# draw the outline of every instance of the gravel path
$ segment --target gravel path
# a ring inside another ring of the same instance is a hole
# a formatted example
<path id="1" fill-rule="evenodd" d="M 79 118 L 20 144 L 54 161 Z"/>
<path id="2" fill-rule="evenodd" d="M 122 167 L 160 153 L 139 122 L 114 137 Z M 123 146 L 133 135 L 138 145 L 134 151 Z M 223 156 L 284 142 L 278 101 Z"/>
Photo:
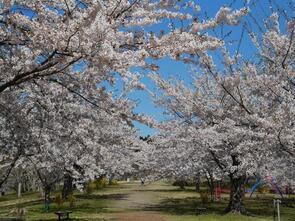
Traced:
<path id="1" fill-rule="evenodd" d="M 115 207 L 123 209 L 128 211 L 129 210 L 139 210 L 157 203 L 153 199 L 150 192 L 139 191 L 146 188 L 146 187 L 137 186 L 129 193 L 127 198 L 120 200 L 117 201 Z M 148 211 L 133 211 L 131 212 L 126 212 L 117 214 L 115 220 L 118 221 L 167 221 L 161 215 L 156 212 Z"/>
<path id="2" fill-rule="evenodd" d="M 120 221 L 167 221 L 160 215 L 155 213 L 149 212 L 136 212 L 132 213 L 128 213 L 120 214 L 117 216 L 117 220 Z"/>

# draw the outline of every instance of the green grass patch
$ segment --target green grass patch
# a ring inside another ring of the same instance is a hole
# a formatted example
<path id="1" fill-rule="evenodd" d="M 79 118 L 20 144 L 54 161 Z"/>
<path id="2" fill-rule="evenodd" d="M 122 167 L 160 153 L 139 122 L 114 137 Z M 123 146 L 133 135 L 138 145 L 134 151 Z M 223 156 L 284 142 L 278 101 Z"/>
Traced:
<path id="1" fill-rule="evenodd" d="M 69 202 L 64 202 L 62 206 L 61 210 L 69 210 L 73 213 L 69 216 L 74 220 L 98 220 L 111 221 L 120 220 L 120 215 L 126 213 L 141 213 L 146 212 L 149 214 L 160 214 L 166 221 L 249 221 L 271 221 L 273 214 L 273 206 L 272 202 L 274 195 L 268 194 L 258 198 L 245 198 L 245 206 L 250 214 L 250 216 L 242 216 L 234 214 L 225 214 L 224 211 L 228 202 L 228 196 L 223 194 L 221 202 L 210 202 L 204 206 L 201 201 L 200 195 L 191 188 L 184 190 L 180 190 L 179 188 L 163 182 L 156 182 L 142 187 L 139 182 L 126 183 L 122 182 L 117 185 L 112 186 L 99 190 L 97 190 L 90 194 L 79 193 L 75 193 L 76 201 L 74 208 L 70 208 Z M 26 208 L 27 211 L 26 220 L 48 220 L 56 220 L 57 216 L 53 213 L 58 210 L 56 203 L 52 203 L 48 212 L 44 211 L 43 199 L 39 193 L 26 193 L 19 200 L 14 192 L 0 198 L 0 218 L 12 217 L 10 213 L 14 208 Z M 282 221 L 295 221 L 295 197 L 289 199 L 288 204 L 281 205 Z M 206 213 L 202 215 L 197 215 L 197 208 L 206 207 Z"/>

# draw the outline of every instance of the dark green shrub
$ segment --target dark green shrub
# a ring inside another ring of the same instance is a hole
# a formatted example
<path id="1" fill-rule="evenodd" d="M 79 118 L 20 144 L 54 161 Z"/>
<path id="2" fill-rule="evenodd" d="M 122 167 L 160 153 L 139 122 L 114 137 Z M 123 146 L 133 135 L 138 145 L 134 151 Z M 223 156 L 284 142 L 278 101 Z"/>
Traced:
<path id="1" fill-rule="evenodd" d="M 108 183 L 107 179 L 105 177 L 101 177 L 99 178 L 94 181 L 95 185 L 95 189 L 98 190 L 106 187 Z"/>
<path id="2" fill-rule="evenodd" d="M 270 191 L 269 187 L 265 186 L 261 186 L 263 187 L 259 187 L 257 190 L 258 193 L 262 194 L 266 194 L 270 192 Z"/>
<path id="3" fill-rule="evenodd" d="M 71 195 L 68 196 L 69 207 L 72 208 L 74 208 L 76 204 L 76 197 L 71 194 Z"/>
<path id="4" fill-rule="evenodd" d="M 108 184 L 111 185 L 118 185 L 118 181 L 116 180 L 110 180 L 112 181 Z"/>
<path id="5" fill-rule="evenodd" d="M 61 193 L 57 193 L 55 194 L 54 203 L 56 203 L 57 209 L 60 210 L 63 205 L 63 201 L 64 203 L 62 196 L 62 194 Z"/>
<path id="6" fill-rule="evenodd" d="M 95 182 L 91 181 L 89 181 L 86 185 L 86 189 L 85 187 L 86 194 L 90 195 L 91 194 L 95 191 L 96 187 L 96 186 Z"/>
<path id="7" fill-rule="evenodd" d="M 209 200 L 209 195 L 207 190 L 203 190 L 201 191 L 200 192 L 200 196 L 202 204 L 204 205 L 208 204 Z"/>

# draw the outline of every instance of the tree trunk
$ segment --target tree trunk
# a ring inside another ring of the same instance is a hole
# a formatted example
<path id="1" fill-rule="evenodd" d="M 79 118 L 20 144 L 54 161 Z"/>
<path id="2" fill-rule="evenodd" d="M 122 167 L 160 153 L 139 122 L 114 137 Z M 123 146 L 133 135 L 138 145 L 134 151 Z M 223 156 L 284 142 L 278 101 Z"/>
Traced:
<path id="1" fill-rule="evenodd" d="M 44 193 L 44 188 L 43 187 L 39 185 L 38 187 L 38 191 L 43 198 L 45 194 Z"/>
<path id="2" fill-rule="evenodd" d="M 195 190 L 196 192 L 200 192 L 200 175 L 199 172 L 196 176 L 195 185 Z"/>
<path id="3" fill-rule="evenodd" d="M 214 183 L 214 179 L 211 173 L 209 171 L 207 174 L 206 172 L 206 177 L 208 185 L 210 191 L 210 195 L 211 201 L 214 201 L 214 191 L 215 187 Z"/>
<path id="4" fill-rule="evenodd" d="M 180 180 L 179 182 L 179 186 L 181 190 L 185 190 L 185 181 L 184 180 Z"/>
<path id="5" fill-rule="evenodd" d="M 109 176 L 108 185 L 112 185 L 113 181 L 114 175 L 111 175 Z"/>
<path id="6" fill-rule="evenodd" d="M 22 183 L 20 182 L 18 182 L 18 189 L 17 193 L 19 194 L 17 194 L 19 199 L 21 196 L 22 187 Z"/>
<path id="7" fill-rule="evenodd" d="M 46 211 L 48 212 L 50 208 L 50 198 L 51 188 L 47 186 L 44 188 L 44 201 L 45 211 Z"/>
<path id="8" fill-rule="evenodd" d="M 245 177 L 240 177 L 234 178 L 231 174 L 230 176 L 231 187 L 230 194 L 230 199 L 226 212 L 230 212 L 242 214 L 246 214 L 246 210 L 243 203 L 244 193 L 244 185 Z"/>
<path id="9" fill-rule="evenodd" d="M 69 195 L 71 195 L 73 192 L 73 178 L 68 174 L 66 174 L 64 178 L 64 183 L 63 187 L 62 194 L 63 199 L 67 199 Z"/>

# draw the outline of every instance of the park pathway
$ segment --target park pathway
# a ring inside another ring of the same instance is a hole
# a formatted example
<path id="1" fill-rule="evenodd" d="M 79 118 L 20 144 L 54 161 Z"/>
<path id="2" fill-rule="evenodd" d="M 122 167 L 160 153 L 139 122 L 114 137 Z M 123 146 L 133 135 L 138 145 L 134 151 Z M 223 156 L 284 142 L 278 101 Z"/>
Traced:
<path id="1" fill-rule="evenodd" d="M 116 220 L 121 221 L 166 221 L 161 215 L 150 212 L 132 212 L 134 213 L 129 213 L 119 214 L 116 219 Z"/>
<path id="2" fill-rule="evenodd" d="M 144 211 L 144 208 L 146 208 L 157 204 L 158 202 L 155 198 L 154 192 L 148 191 L 149 190 L 149 186 L 141 186 L 137 184 L 132 187 L 128 193 L 127 197 L 123 199 L 117 200 L 115 205 L 113 206 L 115 207 L 129 212 L 119 213 L 117 214 L 115 218 L 116 221 L 168 221 L 162 217 L 159 213 L 152 211 Z"/>

